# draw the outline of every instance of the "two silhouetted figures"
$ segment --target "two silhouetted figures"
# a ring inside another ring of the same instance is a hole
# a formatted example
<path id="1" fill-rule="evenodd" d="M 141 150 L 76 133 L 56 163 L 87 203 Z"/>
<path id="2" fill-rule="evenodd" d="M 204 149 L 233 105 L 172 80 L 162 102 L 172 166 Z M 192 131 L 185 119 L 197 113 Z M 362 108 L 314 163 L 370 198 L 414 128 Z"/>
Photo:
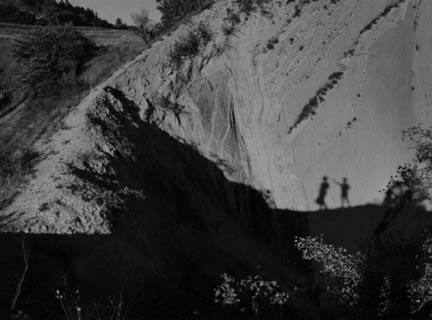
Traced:
<path id="1" fill-rule="evenodd" d="M 323 210 L 328 208 L 325 201 L 325 198 L 330 187 L 328 180 L 328 177 L 324 176 L 320 186 L 318 198 L 317 197 L 316 202 L 319 206 L 319 210 Z M 333 179 L 334 182 L 340 186 L 341 192 L 341 207 L 349 206 L 351 205 L 348 196 L 349 191 L 350 187 L 347 181 L 347 178 L 343 178 L 342 182 L 338 182 L 337 180 Z"/>

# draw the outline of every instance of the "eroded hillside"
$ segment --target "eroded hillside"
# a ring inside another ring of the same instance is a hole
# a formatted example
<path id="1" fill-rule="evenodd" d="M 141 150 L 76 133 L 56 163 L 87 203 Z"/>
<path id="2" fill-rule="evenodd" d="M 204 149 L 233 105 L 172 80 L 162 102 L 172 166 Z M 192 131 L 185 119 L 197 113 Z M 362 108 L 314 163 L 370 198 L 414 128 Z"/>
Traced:
<path id="1" fill-rule="evenodd" d="M 214 34 L 214 40 L 204 47 L 199 56 L 185 62 L 179 71 L 174 70 L 167 59 L 167 54 L 178 36 L 185 35 L 194 26 L 181 28 L 171 37 L 156 45 L 129 67 L 112 84 L 139 104 L 144 110 L 157 109 L 160 128 L 196 147 L 199 151 L 221 167 L 229 179 L 247 184 L 264 193 L 270 204 L 277 208 L 306 209 L 314 208 L 319 181 L 322 175 L 340 178 L 346 175 L 352 183 L 352 199 L 356 205 L 378 201 L 382 198 L 379 192 L 399 164 L 411 157 L 401 140 L 401 131 L 419 121 L 431 121 L 428 112 L 430 82 L 426 74 L 431 62 L 427 55 L 430 36 L 427 30 L 427 16 L 431 9 L 427 1 L 312 1 L 300 7 L 293 2 L 287 4 L 280 2 L 234 25 L 232 35 L 225 36 L 222 31 L 231 23 L 226 2 L 220 3 L 194 20 L 195 27 L 200 21 L 208 24 Z M 336 188 L 330 192 L 330 205 L 337 205 L 338 193 Z"/>
<path id="2" fill-rule="evenodd" d="M 401 140 L 401 131 L 419 121 L 430 121 L 430 43 L 429 18 L 432 13 L 432 4 L 425 0 L 378 1 L 374 0 L 318 1 L 275 1 L 246 16 L 230 1 L 219 1 L 165 38 L 156 42 L 133 61 L 121 68 L 107 81 L 93 90 L 77 107 L 72 108 L 61 127 L 47 139 L 41 139 L 36 145 L 40 158 L 27 182 L 2 210 L 0 219 L 2 231 L 16 233 L 70 235 L 104 235 L 126 250 L 130 265 L 141 273 L 155 288 L 192 299 L 203 294 L 198 286 L 186 295 L 184 287 L 192 278 L 211 287 L 219 274 L 227 270 L 245 272 L 260 264 L 272 272 L 301 283 L 304 279 L 289 268 L 284 269 L 280 256 L 271 244 L 275 240 L 271 216 L 286 209 L 305 210 L 312 208 L 322 174 L 337 178 L 347 176 L 352 186 L 351 198 L 354 204 L 380 201 L 380 191 L 397 166 L 410 158 L 410 152 Z M 198 52 L 175 64 L 170 53 L 177 43 L 201 25 L 210 31 L 210 38 L 201 42 Z M 302 221 L 292 218 L 291 226 L 298 234 L 308 229 Z M 338 194 L 336 188 L 330 192 L 330 206 L 338 202 Z"/>
<path id="3" fill-rule="evenodd" d="M 96 90 L 68 117 L 72 127 L 52 136 L 55 142 L 62 135 L 69 137 L 66 141 L 43 145 L 49 151 L 59 153 L 57 157 L 50 156 L 39 165 L 34 181 L 47 180 L 52 175 L 42 169 L 45 165 L 55 172 L 53 164 L 60 165 L 67 157 L 62 154 L 74 145 L 71 161 L 76 161 L 76 154 L 87 155 L 90 149 L 74 141 L 77 135 L 94 144 L 100 143 L 89 133 L 94 130 L 88 118 L 92 108 L 102 108 L 107 96 L 106 87 L 112 87 L 138 106 L 141 121 L 154 124 L 176 139 L 194 147 L 197 151 L 222 169 L 229 180 L 248 185 L 261 192 L 273 208 L 299 210 L 313 208 L 319 180 L 322 174 L 337 178 L 347 176 L 352 184 L 351 197 L 355 204 L 379 201 L 379 193 L 396 166 L 410 158 L 408 150 L 402 143 L 400 132 L 418 121 L 429 121 L 428 104 L 430 83 L 425 72 L 431 63 L 427 54 L 430 36 L 426 29 L 430 3 L 423 1 L 352 1 L 341 2 L 314 1 L 299 6 L 277 2 L 248 17 L 241 13 L 239 21 L 233 22 L 229 15 L 237 9 L 228 2 L 219 2 L 164 39 L 158 42 Z M 212 40 L 200 48 L 199 54 L 187 59 L 178 68 L 169 60 L 169 53 L 178 39 L 183 37 L 201 23 L 211 30 Z M 42 199 L 53 194 L 48 190 L 59 183 L 47 184 L 34 190 L 31 183 L 8 210 L 35 214 L 39 212 L 37 204 L 21 209 L 26 202 L 48 202 Z M 337 204 L 337 189 L 330 193 L 330 204 Z M 227 23 L 232 29 L 232 34 L 226 33 Z"/>

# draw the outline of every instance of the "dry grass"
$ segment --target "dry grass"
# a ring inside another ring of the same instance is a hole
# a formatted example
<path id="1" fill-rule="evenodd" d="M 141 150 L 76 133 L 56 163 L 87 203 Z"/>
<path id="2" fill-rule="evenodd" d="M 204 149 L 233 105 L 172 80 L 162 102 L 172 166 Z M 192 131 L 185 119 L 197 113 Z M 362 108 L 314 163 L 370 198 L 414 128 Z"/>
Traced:
<path id="1" fill-rule="evenodd" d="M 108 30 L 92 28 L 78 28 L 100 47 L 95 56 L 86 64 L 84 72 L 80 75 L 83 85 L 76 88 L 66 88 L 59 94 L 35 98 L 28 92 L 18 87 L 16 77 L 20 67 L 13 56 L 14 40 L 32 27 L 12 26 L 5 27 L 0 24 L 0 93 L 9 98 L 0 102 L 0 146 L 1 150 L 0 167 L 0 206 L 2 206 L 13 197 L 16 191 L 26 180 L 25 176 L 30 173 L 38 158 L 34 156 L 30 162 L 25 159 L 14 159 L 16 155 L 21 153 L 25 155 L 31 152 L 35 152 L 35 146 L 43 147 L 44 142 L 62 125 L 62 120 L 72 107 L 78 104 L 81 99 L 86 96 L 91 89 L 105 80 L 123 64 L 132 59 L 146 47 L 144 43 L 134 32 L 127 30 Z M 17 165 L 24 168 L 19 170 L 14 167 Z"/>

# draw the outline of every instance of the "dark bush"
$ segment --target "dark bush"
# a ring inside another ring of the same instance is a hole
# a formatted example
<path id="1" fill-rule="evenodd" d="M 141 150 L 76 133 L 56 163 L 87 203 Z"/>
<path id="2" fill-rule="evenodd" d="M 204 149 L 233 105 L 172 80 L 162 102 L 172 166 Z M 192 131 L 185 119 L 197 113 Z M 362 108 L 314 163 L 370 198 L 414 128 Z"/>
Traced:
<path id="1" fill-rule="evenodd" d="M 280 42 L 279 41 L 276 37 L 274 37 L 270 38 L 267 42 L 267 45 L 266 45 L 268 49 L 273 49 L 276 44 Z"/>
<path id="2" fill-rule="evenodd" d="M 177 68 L 181 66 L 185 60 L 191 57 L 198 55 L 201 47 L 205 45 L 212 40 L 212 35 L 207 26 L 200 24 L 197 28 L 188 33 L 188 35 L 175 43 L 174 46 L 169 55 L 170 60 L 173 65 Z"/>
<path id="3" fill-rule="evenodd" d="M 229 17 L 229 19 L 233 24 L 237 24 L 241 22 L 240 18 L 237 14 L 233 13 L 230 13 L 228 19 Z"/>
<path id="4" fill-rule="evenodd" d="M 254 9 L 254 1 L 252 0 L 236 0 L 236 2 L 239 7 L 241 12 L 245 12 L 246 14 L 250 14 Z"/>
<path id="5" fill-rule="evenodd" d="M 28 12 L 24 11 L 23 11 L 12 5 L 8 4 L 0 4 L 0 21 L 2 22 L 11 23 L 30 24 L 34 24 L 36 23 L 36 19 L 34 15 Z"/>
<path id="6" fill-rule="evenodd" d="M 267 3 L 271 0 L 236 0 L 237 5 L 239 6 L 240 12 L 243 12 L 247 14 L 245 15 L 249 15 L 252 12 L 256 10 L 256 8 L 260 7 L 265 3 Z"/>
<path id="7" fill-rule="evenodd" d="M 162 14 L 161 18 L 161 22 L 165 30 L 170 28 L 176 25 L 184 19 L 194 13 L 207 8 L 213 4 L 214 0 L 156 0 L 158 4 L 158 9 Z"/>
<path id="8" fill-rule="evenodd" d="M 208 27 L 205 24 L 201 23 L 200 23 L 196 31 L 199 37 L 204 45 L 208 43 L 212 40 L 212 34 Z"/>
<path id="9" fill-rule="evenodd" d="M 15 46 L 14 55 L 20 64 L 20 73 L 18 77 L 19 82 L 23 87 L 32 88 L 36 95 L 46 95 L 58 93 L 64 86 L 78 85 L 78 75 L 82 70 L 84 63 L 92 57 L 95 51 L 96 46 L 79 32 L 70 27 L 40 27 L 25 34 L 23 38 L 16 41 Z"/>
<path id="10" fill-rule="evenodd" d="M 231 8 L 227 8 L 229 9 L 226 9 L 227 16 L 228 17 L 224 18 L 224 22 L 222 26 L 222 30 L 223 34 L 228 35 L 226 36 L 233 34 L 235 29 L 235 26 L 241 22 L 241 20 L 238 14 L 234 12 Z"/>

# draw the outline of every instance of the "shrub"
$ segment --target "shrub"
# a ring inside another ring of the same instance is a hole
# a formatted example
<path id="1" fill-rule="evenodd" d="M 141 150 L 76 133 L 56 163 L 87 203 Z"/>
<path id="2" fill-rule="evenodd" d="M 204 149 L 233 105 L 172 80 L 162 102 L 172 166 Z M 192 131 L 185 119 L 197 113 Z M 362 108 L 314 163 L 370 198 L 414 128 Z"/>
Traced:
<path id="1" fill-rule="evenodd" d="M 148 42 L 152 40 L 153 36 L 153 29 L 155 24 L 149 16 L 149 11 L 143 8 L 140 12 L 132 14 L 131 17 L 138 30 L 140 34 L 143 38 L 145 42 Z"/>
<path id="2" fill-rule="evenodd" d="M 247 314 L 254 313 L 257 319 L 260 319 L 262 314 L 270 310 L 276 312 L 280 319 L 284 318 L 284 307 L 293 293 L 298 289 L 294 287 L 290 288 L 286 291 L 280 287 L 277 281 L 271 281 L 265 280 L 262 276 L 258 275 L 249 276 L 245 279 L 237 280 L 233 277 L 227 274 L 221 275 L 222 283 L 215 288 L 215 303 L 230 307 Z"/>
<path id="3" fill-rule="evenodd" d="M 410 281 L 407 286 L 408 288 L 408 296 L 411 302 L 411 313 L 415 314 L 423 309 L 432 302 L 432 238 L 427 238 L 422 247 L 422 255 L 421 259 L 424 261 L 420 264 L 421 270 L 421 275 L 418 279 Z"/>
<path id="4" fill-rule="evenodd" d="M 275 37 L 270 38 L 267 42 L 266 48 L 267 47 L 269 49 L 273 49 L 275 44 L 276 44 L 280 41 Z"/>
<path id="5" fill-rule="evenodd" d="M 237 0 L 234 2 L 236 2 L 241 12 L 245 13 L 246 15 L 250 15 L 252 12 L 256 10 L 256 8 L 261 7 L 265 3 L 267 3 L 271 0 Z"/>
<path id="6" fill-rule="evenodd" d="M 22 39 L 16 40 L 14 54 L 21 66 L 18 78 L 20 84 L 28 88 L 33 88 L 35 95 L 48 95 L 58 93 L 64 86 L 78 85 L 78 79 L 77 77 L 82 70 L 84 63 L 92 57 L 96 48 L 94 44 L 79 32 L 70 27 L 42 27 L 29 31 Z"/>
<path id="7" fill-rule="evenodd" d="M 177 68 L 181 66 L 186 59 L 193 57 L 199 54 L 201 47 L 205 45 L 212 40 L 212 35 L 207 26 L 200 24 L 197 28 L 189 32 L 186 37 L 181 39 L 175 43 L 173 48 L 169 54 L 169 58 L 172 64 Z"/>
<path id="8" fill-rule="evenodd" d="M 212 39 L 212 34 L 210 30 L 206 24 L 200 23 L 196 31 L 203 44 L 205 45 L 211 41 Z"/>
<path id="9" fill-rule="evenodd" d="M 394 176 L 391 176 L 389 182 L 384 190 L 386 194 L 384 201 L 384 205 L 395 207 L 402 207 L 408 203 L 420 204 L 426 201 L 431 201 L 432 197 L 431 193 L 432 187 L 432 129 L 418 125 L 403 132 L 403 138 L 409 141 L 413 150 L 415 150 L 415 156 L 414 161 L 400 166 Z"/>
<path id="10" fill-rule="evenodd" d="M 156 0 L 158 4 L 158 10 L 162 13 L 161 20 L 162 25 L 165 30 L 170 28 L 176 25 L 184 19 L 189 16 L 193 13 L 204 9 L 213 4 L 213 0 Z"/>
<path id="11" fill-rule="evenodd" d="M 376 317 L 394 319 L 401 316 L 397 319 L 422 319 L 425 312 L 432 315 L 432 238 L 429 231 L 425 235 L 407 242 L 392 240 L 381 246 L 367 256 L 361 253 L 351 254 L 342 248 L 338 248 L 324 242 L 322 238 L 310 237 L 296 238 L 295 245 L 301 252 L 305 260 L 316 263 L 320 274 L 322 278 L 319 282 L 319 292 L 325 292 L 336 298 L 338 303 L 346 308 L 335 308 L 331 312 L 344 314 L 344 319 L 371 319 Z M 416 317 L 409 317 L 410 314 Z"/>
<path id="12" fill-rule="evenodd" d="M 324 242 L 322 237 L 318 238 L 308 236 L 304 238 L 298 237 L 295 240 L 295 245 L 297 249 L 301 251 L 303 259 L 317 263 L 320 267 L 320 273 L 328 281 L 326 287 L 328 292 L 333 294 L 338 297 L 340 303 L 349 306 L 356 305 L 359 299 L 358 289 L 362 279 L 362 273 L 364 268 L 365 258 L 360 252 L 353 254 L 348 253 L 346 249 L 338 248 Z"/>

